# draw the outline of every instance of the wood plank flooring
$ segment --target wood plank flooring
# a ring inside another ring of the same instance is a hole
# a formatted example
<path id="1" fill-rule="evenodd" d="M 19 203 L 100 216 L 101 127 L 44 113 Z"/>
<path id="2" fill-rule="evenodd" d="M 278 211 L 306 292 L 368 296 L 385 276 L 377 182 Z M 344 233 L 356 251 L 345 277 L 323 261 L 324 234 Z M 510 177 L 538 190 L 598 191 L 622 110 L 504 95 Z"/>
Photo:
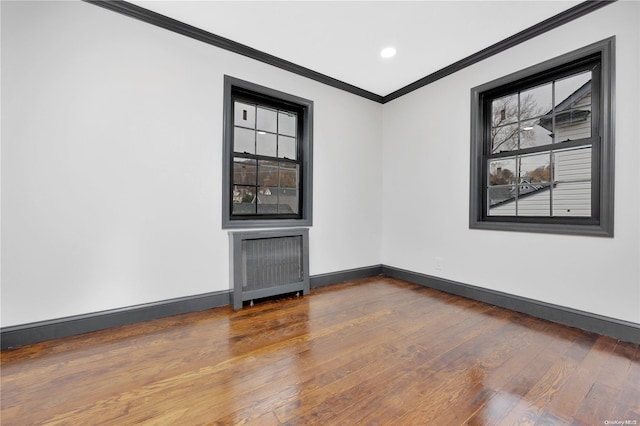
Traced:
<path id="1" fill-rule="evenodd" d="M 4 426 L 43 424 L 96 425 L 152 424 L 156 425 L 237 424 L 266 425 L 499 425 L 503 424 L 568 425 L 640 424 L 640 347 L 390 278 L 376 277 L 317 289 L 304 298 L 285 298 L 263 302 L 236 312 L 227 307 L 146 322 L 4 351 L 1 355 L 1 422 Z"/>

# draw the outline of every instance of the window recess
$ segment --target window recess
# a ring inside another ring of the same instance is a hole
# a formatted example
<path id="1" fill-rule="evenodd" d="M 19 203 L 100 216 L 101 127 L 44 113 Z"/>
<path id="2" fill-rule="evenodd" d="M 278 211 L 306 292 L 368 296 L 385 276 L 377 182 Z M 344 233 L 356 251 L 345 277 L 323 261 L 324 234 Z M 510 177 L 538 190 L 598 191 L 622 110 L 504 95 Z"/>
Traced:
<path id="1" fill-rule="evenodd" d="M 470 228 L 613 236 L 613 123 L 612 110 L 613 42 L 612 38 L 476 88 L 472 89 L 471 185 Z"/>
<path id="2" fill-rule="evenodd" d="M 314 102 L 226 76 L 225 81 L 225 120 L 223 180 L 223 228 L 243 227 L 311 225 L 312 116 Z"/>

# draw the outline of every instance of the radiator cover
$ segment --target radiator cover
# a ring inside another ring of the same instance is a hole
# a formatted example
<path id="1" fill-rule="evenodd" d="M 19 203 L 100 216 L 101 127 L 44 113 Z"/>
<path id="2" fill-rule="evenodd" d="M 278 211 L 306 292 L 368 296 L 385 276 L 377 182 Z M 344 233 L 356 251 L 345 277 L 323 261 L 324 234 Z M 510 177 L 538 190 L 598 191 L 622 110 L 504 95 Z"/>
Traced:
<path id="1" fill-rule="evenodd" d="M 293 292 L 301 292 L 308 295 L 309 290 L 308 229 L 303 228 L 277 230 L 229 232 L 230 240 L 230 278 L 233 297 L 233 305 L 235 310 L 240 309 L 244 301 Z"/>

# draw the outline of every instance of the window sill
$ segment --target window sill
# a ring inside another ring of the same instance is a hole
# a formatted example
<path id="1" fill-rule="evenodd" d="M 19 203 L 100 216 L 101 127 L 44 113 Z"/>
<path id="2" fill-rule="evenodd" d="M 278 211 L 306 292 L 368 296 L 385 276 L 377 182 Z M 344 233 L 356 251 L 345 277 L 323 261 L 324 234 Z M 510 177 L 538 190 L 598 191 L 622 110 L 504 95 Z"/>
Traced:
<path id="1" fill-rule="evenodd" d="M 542 233 L 568 235 L 573 235 L 592 236 L 613 238 L 613 227 L 607 227 L 600 224 L 560 224 L 538 223 L 514 222 L 503 222 L 481 221 L 470 220 L 469 229 L 493 230 L 500 231 Z"/>
<path id="2" fill-rule="evenodd" d="M 312 226 L 312 222 L 311 218 L 305 218 L 303 219 L 263 219 L 231 220 L 222 221 L 222 229 L 239 229 L 262 228 L 278 228 L 301 227 L 308 227 Z"/>

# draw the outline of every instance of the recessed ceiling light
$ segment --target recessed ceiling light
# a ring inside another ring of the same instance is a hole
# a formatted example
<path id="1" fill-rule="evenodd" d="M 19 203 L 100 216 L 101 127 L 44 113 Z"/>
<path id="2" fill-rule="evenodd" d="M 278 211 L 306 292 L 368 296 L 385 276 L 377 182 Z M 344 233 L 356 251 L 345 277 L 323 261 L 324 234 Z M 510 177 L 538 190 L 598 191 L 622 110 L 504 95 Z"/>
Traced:
<path id="1" fill-rule="evenodd" d="M 390 58 L 396 55 L 396 49 L 393 47 L 385 47 L 380 53 L 381 57 L 384 58 Z"/>

